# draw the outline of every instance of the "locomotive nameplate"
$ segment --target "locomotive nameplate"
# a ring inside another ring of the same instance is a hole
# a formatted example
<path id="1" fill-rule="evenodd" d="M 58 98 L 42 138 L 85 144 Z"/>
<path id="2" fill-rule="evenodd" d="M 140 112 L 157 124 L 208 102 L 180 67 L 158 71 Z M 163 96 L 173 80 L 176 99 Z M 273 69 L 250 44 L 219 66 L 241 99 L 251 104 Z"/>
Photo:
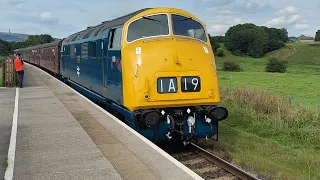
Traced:
<path id="1" fill-rule="evenodd" d="M 178 88 L 177 82 L 177 78 L 173 77 L 166 77 L 162 78 L 158 78 L 157 83 L 157 89 L 158 93 L 176 93 Z"/>
<path id="2" fill-rule="evenodd" d="M 182 77 L 181 80 L 181 91 L 184 92 L 199 92 L 201 89 L 200 77 Z"/>
<path id="3" fill-rule="evenodd" d="M 196 76 L 187 76 L 185 77 L 181 77 L 181 84 L 179 87 L 177 80 L 177 78 L 173 77 L 168 77 L 158 78 L 157 81 L 157 92 L 161 94 L 166 93 L 176 93 L 178 92 L 178 88 L 180 87 L 182 92 L 200 92 L 201 88 L 201 82 L 200 77 Z"/>

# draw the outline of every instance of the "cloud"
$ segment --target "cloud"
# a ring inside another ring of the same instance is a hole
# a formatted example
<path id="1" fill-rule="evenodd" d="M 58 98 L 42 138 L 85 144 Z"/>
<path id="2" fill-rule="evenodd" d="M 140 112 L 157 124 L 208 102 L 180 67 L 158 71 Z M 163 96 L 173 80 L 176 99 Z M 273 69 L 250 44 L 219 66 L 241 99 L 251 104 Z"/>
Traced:
<path id="1" fill-rule="evenodd" d="M 309 27 L 309 25 L 307 24 L 296 24 L 295 27 L 297 29 L 308 29 Z"/>
<path id="2" fill-rule="evenodd" d="M 225 6 L 236 2 L 236 0 L 201 0 L 197 3 L 199 3 L 199 6 L 206 7 L 210 6 L 211 7 L 216 7 Z"/>
<path id="3" fill-rule="evenodd" d="M 276 12 L 276 15 L 279 16 L 285 16 L 297 14 L 299 13 L 299 9 L 293 6 L 289 6 Z"/>
<path id="4" fill-rule="evenodd" d="M 49 24 L 53 26 L 58 24 L 58 19 L 51 14 L 50 12 L 34 13 L 25 13 L 18 11 L 10 11 L 6 13 L 6 14 L 8 18 L 9 19 L 15 22 L 26 22 L 38 24 L 43 24 L 41 23 Z"/>
<path id="5" fill-rule="evenodd" d="M 285 16 L 275 18 L 271 20 L 266 22 L 266 25 L 273 26 L 277 26 L 290 25 L 294 23 L 297 23 L 300 19 L 300 15 L 289 15 L 291 16 L 283 17 Z"/>
<path id="6" fill-rule="evenodd" d="M 26 1 L 22 0 L 0 0 L 0 5 L 1 3 L 15 6 L 19 6 L 20 5 L 21 7 L 21 3 L 22 4 Z"/>
<path id="7" fill-rule="evenodd" d="M 0 31 L 8 31 L 8 29 L 16 32 L 36 34 L 43 33 L 48 33 L 56 37 L 65 37 L 82 30 L 89 26 L 93 26 L 99 24 L 103 21 L 109 20 L 146 7 L 174 7 L 182 9 L 192 13 L 205 23 L 209 33 L 212 35 L 223 35 L 233 25 L 247 23 L 253 23 L 259 25 L 263 25 L 283 27 L 287 28 L 290 35 L 298 35 L 302 32 L 311 32 L 311 36 L 319 27 L 320 21 L 318 17 L 320 16 L 320 7 L 319 0 L 310 0 L 306 3 L 302 1 L 294 0 L 287 0 L 283 1 L 279 0 L 181 0 L 177 1 L 167 0 L 123 0 L 119 1 L 105 0 L 70 0 L 66 1 L 60 0 L 51 1 L 43 0 L 0 0 L 0 9 L 1 13 L 0 24 Z"/>
<path id="8" fill-rule="evenodd" d="M 269 13 L 276 10 L 267 3 L 261 1 L 257 2 L 254 0 L 199 0 L 201 1 L 195 0 L 195 6 L 199 12 L 201 19 L 207 24 L 208 32 L 213 35 L 222 35 L 232 26 L 239 24 L 245 23 L 247 19 L 253 19 L 259 22 L 258 18 L 261 17 L 261 13 Z M 251 24 L 255 22 L 250 21 Z"/>
<path id="9" fill-rule="evenodd" d="M 212 19 L 208 20 L 208 24 L 210 24 L 207 28 L 210 34 L 215 35 L 223 35 L 231 26 L 243 23 L 243 20 L 240 18 L 236 18 L 232 16 L 220 15 Z"/>
<path id="10" fill-rule="evenodd" d="M 227 6 L 220 7 L 216 10 L 221 11 L 226 11 L 224 10 L 230 11 L 234 13 L 240 14 L 247 13 L 253 14 L 256 13 L 269 12 L 273 10 L 273 6 L 272 8 L 268 3 L 260 2 L 259 3 L 252 1 L 235 1 L 234 3 L 230 4 Z"/>
<path id="11" fill-rule="evenodd" d="M 265 25 L 268 26 L 281 28 L 283 27 L 289 29 L 305 30 L 310 28 L 310 26 L 307 20 L 303 19 L 303 18 L 299 9 L 293 6 L 288 6 L 288 7 L 281 9 L 275 12 L 275 15 L 279 16 L 275 18 L 266 22 Z"/>
<path id="12" fill-rule="evenodd" d="M 45 23 L 49 23 L 58 24 L 58 19 L 55 17 L 49 12 L 43 12 L 39 15 L 40 17 L 40 21 Z"/>

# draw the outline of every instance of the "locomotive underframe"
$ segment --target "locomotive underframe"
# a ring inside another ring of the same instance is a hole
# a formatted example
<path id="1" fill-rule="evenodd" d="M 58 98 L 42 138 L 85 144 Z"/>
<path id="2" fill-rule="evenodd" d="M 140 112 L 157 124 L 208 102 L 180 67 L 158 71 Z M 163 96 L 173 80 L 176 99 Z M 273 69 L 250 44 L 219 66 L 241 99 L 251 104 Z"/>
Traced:
<path id="1" fill-rule="evenodd" d="M 193 135 L 196 135 L 195 130 L 196 122 L 202 121 L 202 124 L 206 124 L 206 126 L 210 127 L 213 132 L 212 126 L 217 127 L 216 131 L 217 139 L 218 141 L 218 122 L 226 119 L 228 115 L 228 112 L 226 108 L 214 105 L 210 106 L 195 106 L 173 107 L 163 108 L 141 109 L 133 111 L 135 126 L 140 130 L 145 130 L 152 129 L 155 127 L 159 127 L 159 124 L 164 123 L 164 122 L 168 124 L 168 131 L 166 135 L 169 140 L 173 138 L 174 134 L 178 134 L 182 140 L 189 141 L 193 139 Z"/>

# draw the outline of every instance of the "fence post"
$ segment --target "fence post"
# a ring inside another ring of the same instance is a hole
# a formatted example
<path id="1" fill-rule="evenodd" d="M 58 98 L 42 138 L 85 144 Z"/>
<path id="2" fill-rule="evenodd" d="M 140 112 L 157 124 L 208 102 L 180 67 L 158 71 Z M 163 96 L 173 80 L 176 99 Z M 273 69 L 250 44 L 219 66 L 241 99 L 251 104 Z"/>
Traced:
<path id="1" fill-rule="evenodd" d="M 2 72 L 3 78 L 2 85 L 5 87 L 13 87 L 17 86 L 18 82 L 17 81 L 17 74 L 14 67 L 14 62 L 11 57 L 6 57 L 8 58 L 3 59 L 2 66 Z"/>
<path id="2" fill-rule="evenodd" d="M 3 77 L 2 78 L 4 88 L 6 85 L 6 77 L 7 79 L 6 74 L 6 59 L 3 59 L 3 63 L 2 61 L 3 64 L 2 69 Z"/>
<path id="3" fill-rule="evenodd" d="M 5 63 L 3 58 L 1 62 L 2 64 L 2 68 L 1 66 L 2 70 L 2 80 L 1 84 L 4 88 L 5 84 L 4 81 L 5 83 L 5 70 L 4 65 Z"/>

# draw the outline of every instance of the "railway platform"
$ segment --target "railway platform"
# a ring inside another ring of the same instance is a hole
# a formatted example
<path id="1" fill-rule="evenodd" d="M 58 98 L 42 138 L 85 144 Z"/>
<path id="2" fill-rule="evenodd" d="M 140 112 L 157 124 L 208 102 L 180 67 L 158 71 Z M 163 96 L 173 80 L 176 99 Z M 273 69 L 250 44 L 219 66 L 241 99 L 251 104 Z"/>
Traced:
<path id="1" fill-rule="evenodd" d="M 40 69 L 25 63 L 24 88 L 0 88 L 0 180 L 5 174 L 7 179 L 13 179 L 22 180 L 31 179 L 35 180 L 40 179 L 50 180 L 55 179 L 131 179 L 147 180 L 158 179 L 203 179 L 159 148 L 110 114 L 52 76 Z M 8 168 L 5 162 L 8 156 Z"/>

